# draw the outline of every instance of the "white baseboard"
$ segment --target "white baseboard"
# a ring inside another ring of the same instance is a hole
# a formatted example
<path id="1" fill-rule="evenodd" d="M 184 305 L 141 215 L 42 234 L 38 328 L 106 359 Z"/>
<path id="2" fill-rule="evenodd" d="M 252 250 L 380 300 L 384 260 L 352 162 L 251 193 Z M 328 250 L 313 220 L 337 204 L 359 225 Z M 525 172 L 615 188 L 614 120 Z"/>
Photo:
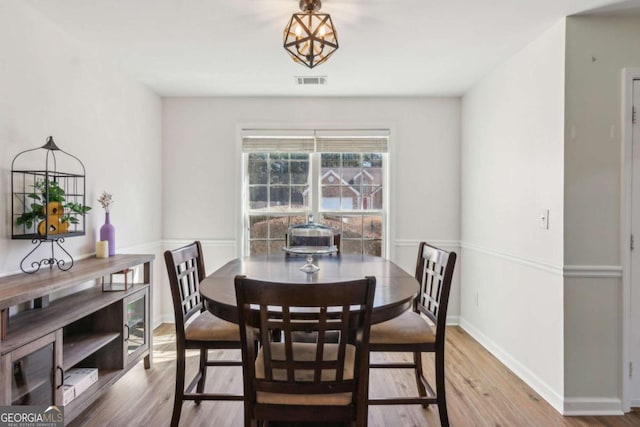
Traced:
<path id="1" fill-rule="evenodd" d="M 173 315 L 170 315 L 164 314 L 161 316 L 157 316 L 160 318 L 154 318 L 152 329 L 155 329 L 164 323 L 173 324 L 175 323 L 175 319 Z"/>
<path id="2" fill-rule="evenodd" d="M 598 398 L 586 397 L 584 398 L 566 398 L 564 402 L 564 409 L 561 413 L 566 416 L 619 416 L 624 415 L 624 411 L 622 409 L 622 401 L 617 398 L 608 398 L 600 397 Z"/>
<path id="3" fill-rule="evenodd" d="M 558 412 L 565 416 L 615 416 L 624 415 L 622 402 L 619 398 L 599 397 L 578 397 L 566 398 L 551 388 L 542 380 L 474 326 L 463 318 L 460 318 L 460 326 L 514 373 L 533 389 Z M 632 406 L 640 406 L 640 401 L 632 402 Z"/>
<path id="4" fill-rule="evenodd" d="M 456 326 L 460 325 L 460 316 L 454 315 L 456 316 L 448 316 L 450 315 L 447 316 L 446 325 L 451 326 Z"/>
<path id="5" fill-rule="evenodd" d="M 564 401 L 563 396 L 553 389 L 525 366 L 522 364 L 510 354 L 470 323 L 463 318 L 460 318 L 460 326 L 492 354 L 502 363 L 534 390 L 555 409 L 560 413 L 564 413 Z"/>

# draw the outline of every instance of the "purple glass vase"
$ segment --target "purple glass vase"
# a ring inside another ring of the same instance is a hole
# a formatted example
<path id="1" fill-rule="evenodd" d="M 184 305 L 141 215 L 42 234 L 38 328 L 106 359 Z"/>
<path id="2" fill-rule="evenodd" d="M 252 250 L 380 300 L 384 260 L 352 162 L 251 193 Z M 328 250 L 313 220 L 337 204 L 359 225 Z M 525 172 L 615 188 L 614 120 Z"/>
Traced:
<path id="1" fill-rule="evenodd" d="M 105 242 L 105 240 L 109 242 L 108 246 L 108 250 L 109 256 L 115 256 L 115 230 L 114 226 L 110 222 L 110 213 L 106 211 L 105 216 L 105 223 L 101 226 L 100 231 L 100 240 Z"/>

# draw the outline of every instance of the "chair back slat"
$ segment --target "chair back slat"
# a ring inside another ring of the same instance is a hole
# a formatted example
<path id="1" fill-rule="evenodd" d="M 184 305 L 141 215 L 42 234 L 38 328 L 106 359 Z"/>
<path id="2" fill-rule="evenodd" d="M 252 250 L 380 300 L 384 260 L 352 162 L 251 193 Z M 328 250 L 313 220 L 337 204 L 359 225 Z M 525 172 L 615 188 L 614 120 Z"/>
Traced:
<path id="1" fill-rule="evenodd" d="M 241 336 L 243 343 L 243 357 L 248 365 L 253 365 L 256 355 L 251 353 L 250 337 L 252 328 L 258 328 L 261 341 L 261 363 L 264 370 L 263 377 L 257 378 L 253 367 L 249 366 L 246 372 L 255 375 L 249 379 L 245 376 L 245 397 L 254 396 L 258 392 L 306 394 L 330 394 L 351 392 L 354 400 L 359 386 L 367 381 L 363 376 L 361 368 L 368 371 L 368 340 L 376 278 L 369 277 L 358 280 L 327 284 L 309 283 L 273 283 L 237 276 L 235 280 Z M 315 332 L 316 343 L 305 343 L 295 342 L 295 331 Z M 338 343 L 325 343 L 325 337 L 338 332 Z M 354 362 L 345 363 L 350 352 L 355 355 Z M 259 316 L 253 314 L 259 306 Z M 280 342 L 273 337 L 282 337 Z"/>
<path id="2" fill-rule="evenodd" d="M 416 265 L 416 278 L 420 284 L 420 291 L 416 301 L 416 310 L 430 319 L 436 327 L 436 336 L 440 333 L 444 334 L 444 327 L 446 324 L 446 315 L 454 267 L 457 256 L 455 252 L 448 252 L 430 245 L 422 241 L 419 246 L 418 259 Z"/>
<path id="3" fill-rule="evenodd" d="M 203 303 L 199 289 L 200 282 L 206 277 L 202 253 L 202 247 L 198 240 L 193 243 L 174 250 L 165 251 L 164 255 L 167 268 L 174 310 L 176 325 L 183 325 L 194 315 L 203 311 Z M 177 333 L 184 335 L 184 328 L 177 328 Z"/>
<path id="4" fill-rule="evenodd" d="M 195 312 L 200 310 L 202 306 L 202 300 L 199 291 L 199 285 L 200 281 L 197 264 L 197 258 L 185 260 L 183 263 L 176 265 L 177 270 L 180 294 L 183 314 L 188 318 Z"/>

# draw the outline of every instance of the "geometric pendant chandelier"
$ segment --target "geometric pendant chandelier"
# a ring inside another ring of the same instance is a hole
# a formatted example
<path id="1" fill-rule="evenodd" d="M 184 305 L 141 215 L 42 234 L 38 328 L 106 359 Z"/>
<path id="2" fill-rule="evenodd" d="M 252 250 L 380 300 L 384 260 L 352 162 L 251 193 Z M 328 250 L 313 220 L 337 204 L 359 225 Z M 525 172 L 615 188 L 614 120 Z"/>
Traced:
<path id="1" fill-rule="evenodd" d="M 312 68 L 326 61 L 338 48 L 337 35 L 329 14 L 318 13 L 321 7 L 321 0 L 300 0 L 301 13 L 294 13 L 284 31 L 284 46 L 294 61 Z"/>

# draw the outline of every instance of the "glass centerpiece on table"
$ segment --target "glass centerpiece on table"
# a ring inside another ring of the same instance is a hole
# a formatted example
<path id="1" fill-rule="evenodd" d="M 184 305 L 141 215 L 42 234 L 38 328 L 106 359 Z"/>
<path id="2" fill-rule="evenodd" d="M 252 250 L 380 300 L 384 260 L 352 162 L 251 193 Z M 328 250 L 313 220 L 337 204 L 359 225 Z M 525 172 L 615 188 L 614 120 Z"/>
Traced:
<path id="1" fill-rule="evenodd" d="M 288 230 L 285 241 L 286 245 L 283 249 L 287 254 L 306 255 L 306 263 L 299 269 L 307 273 L 314 273 L 319 270 L 318 266 L 314 264 L 314 255 L 332 254 L 339 252 L 336 243 L 336 236 L 332 228 L 321 224 L 317 224 L 313 222 L 313 216 L 309 215 L 308 222 L 305 224 L 291 226 Z"/>

